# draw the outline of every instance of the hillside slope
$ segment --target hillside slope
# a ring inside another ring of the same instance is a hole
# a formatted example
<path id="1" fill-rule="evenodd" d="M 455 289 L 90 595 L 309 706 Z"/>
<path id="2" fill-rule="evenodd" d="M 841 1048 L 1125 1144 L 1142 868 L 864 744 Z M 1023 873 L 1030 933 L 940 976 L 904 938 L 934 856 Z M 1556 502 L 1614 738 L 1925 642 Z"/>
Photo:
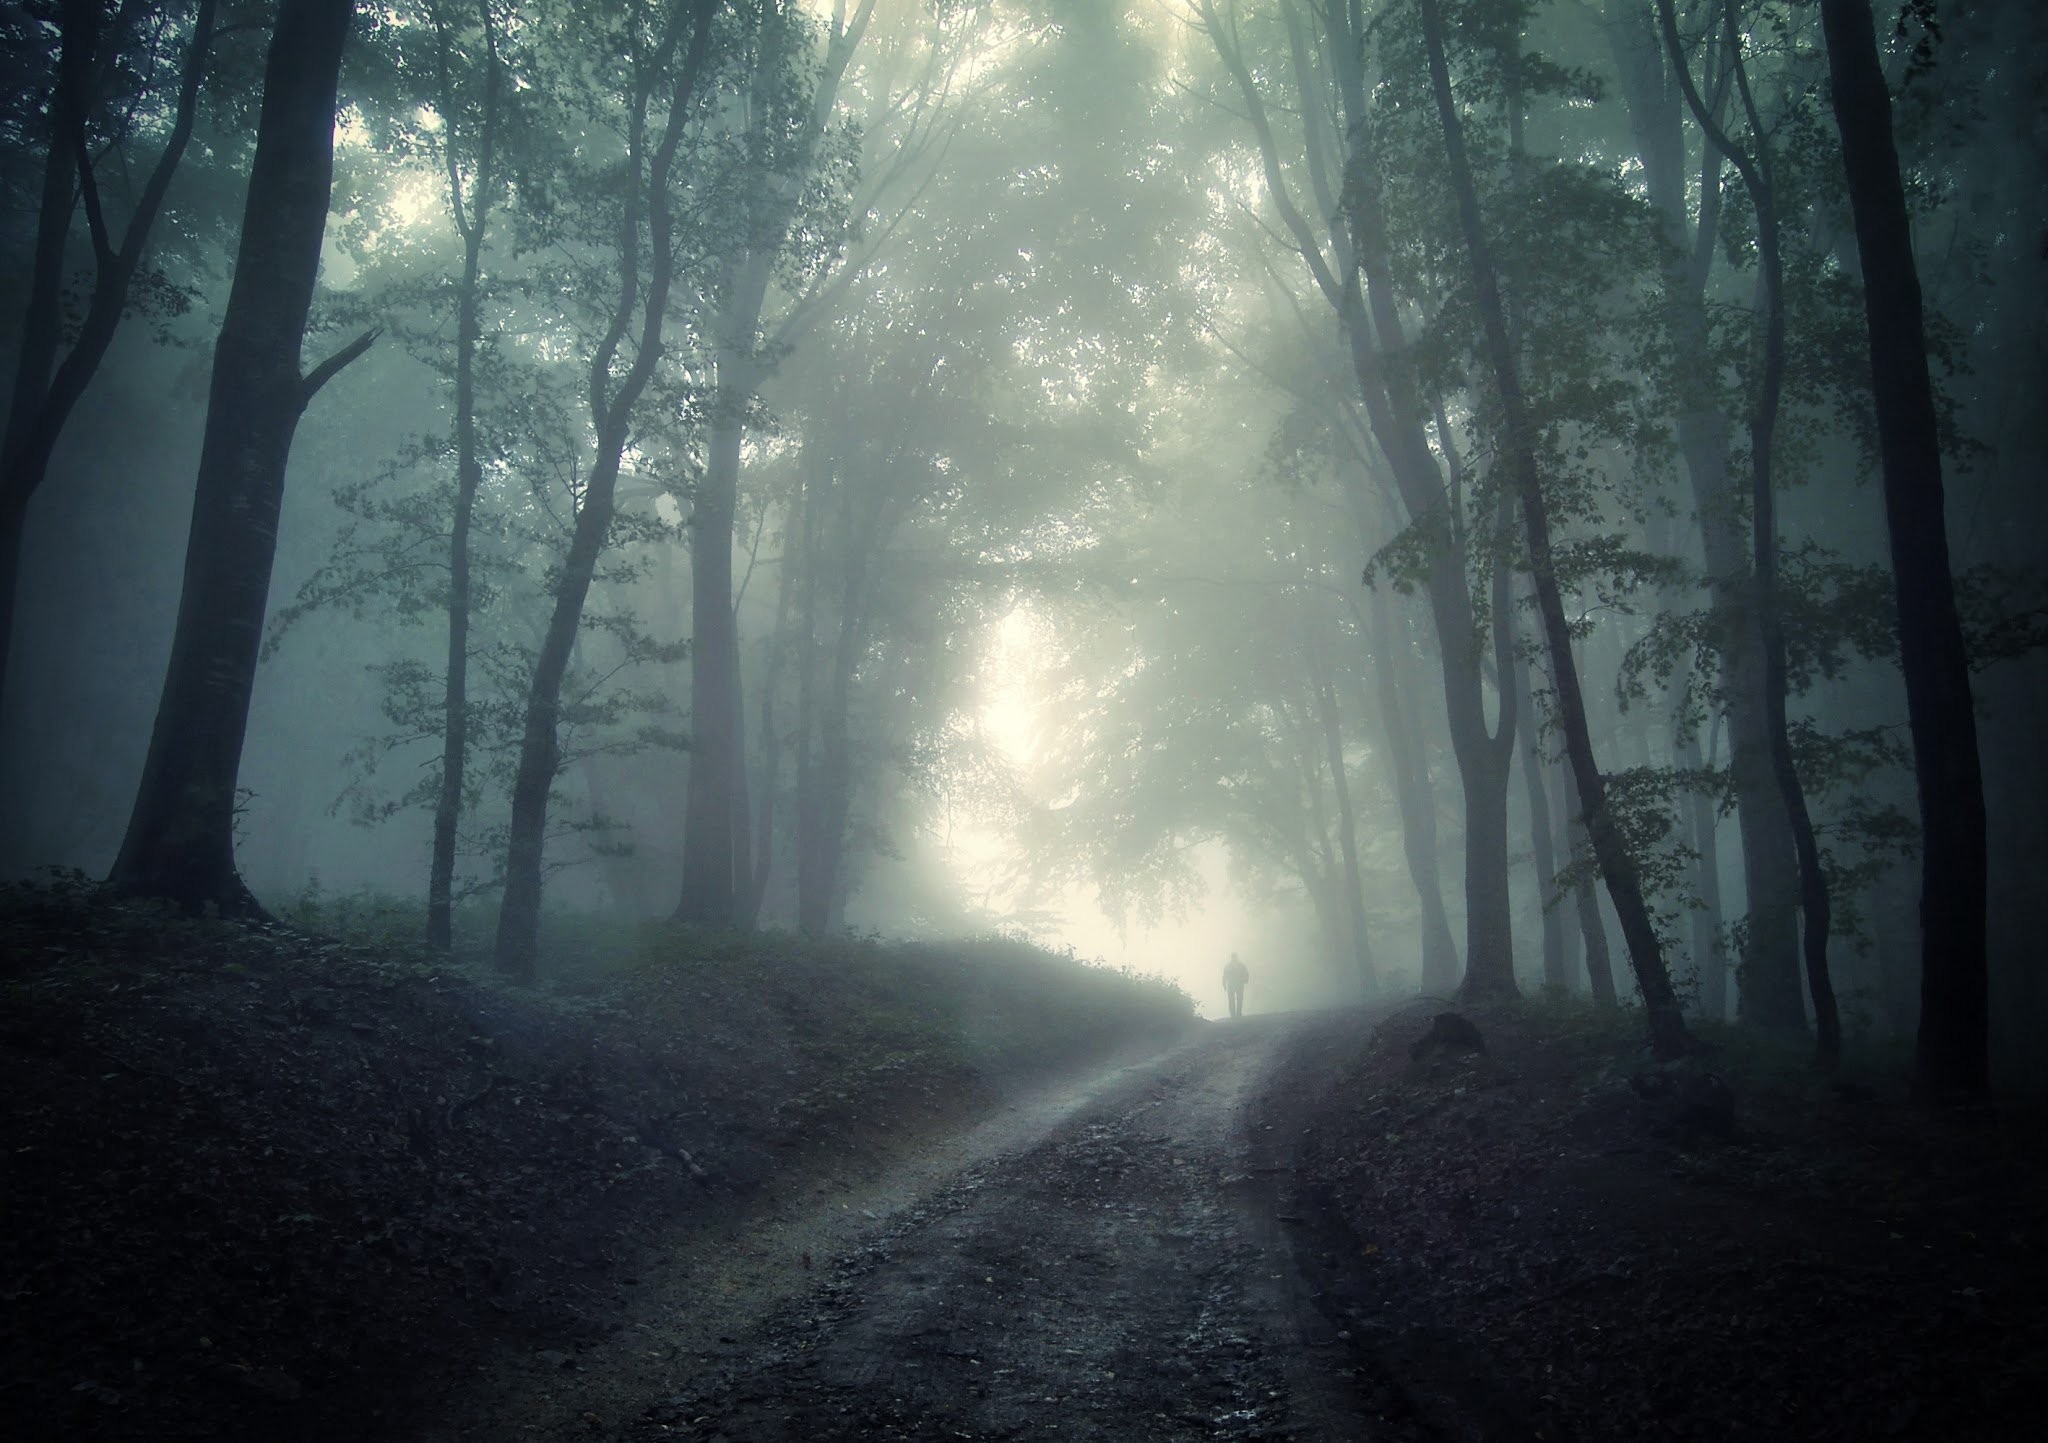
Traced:
<path id="1" fill-rule="evenodd" d="M 501 987 L 477 968 L 385 946 L 350 945 L 291 931 L 182 920 L 71 886 L 11 892 L 0 915 L 0 1064 L 8 1226 L 0 1232 L 0 1399 L 19 1438 L 372 1437 L 397 1433 L 424 1400 L 486 1355 L 613 1332 L 639 1270 L 682 1229 L 712 1227 L 838 1159 L 882 1156 L 962 1127 L 1018 1083 L 1139 1038 L 1169 1038 L 1192 1019 L 1189 1001 L 1173 989 L 1002 940 L 939 946 L 705 938 L 654 929 L 609 973 L 530 993 Z"/>

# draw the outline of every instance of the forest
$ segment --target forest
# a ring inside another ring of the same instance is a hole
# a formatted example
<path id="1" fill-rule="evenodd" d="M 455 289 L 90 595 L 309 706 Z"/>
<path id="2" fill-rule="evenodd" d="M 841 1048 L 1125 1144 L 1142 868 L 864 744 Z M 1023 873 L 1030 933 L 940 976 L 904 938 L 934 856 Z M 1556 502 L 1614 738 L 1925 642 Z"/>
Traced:
<path id="1" fill-rule="evenodd" d="M 1061 898 L 1125 928 L 1181 915 L 1216 890 L 1302 998 L 1570 990 L 1637 1007 L 1666 1051 L 1695 1016 L 1815 1041 L 1914 1039 L 1923 1082 L 1940 1093 L 2043 1082 L 2029 1039 L 2046 1007 L 2030 891 L 2044 855 L 2040 712 L 2041 45 L 2033 8 L 1702 3 L 894 0 L 698 3 L 78 4 L 8 10 L 5 522 L 5 864 L 73 869 L 188 910 L 256 915 L 319 887 L 419 899 L 427 945 L 485 947 L 509 978 L 533 979 L 548 906 L 725 929 L 1059 932 Z"/>
<path id="2" fill-rule="evenodd" d="M 747 1010 L 773 1002 L 821 1118 L 908 1096 L 917 1008 L 953 1009 L 943 1066 L 989 1077 L 1097 1034 L 1216 1016 L 1225 957 L 1248 959 L 1252 1013 L 1455 1006 L 1510 1039 L 1566 1016 L 1671 1077 L 1754 1046 L 1851 1102 L 1894 1083 L 1914 1107 L 2036 1106 L 2048 1091 L 2040 885 L 2048 859 L 2048 542 L 2048 11 L 2015 0 L 895 0 L 12 0 L 0 9 L 0 326 L 11 378 L 0 458 L 0 842 L 10 1077 L 39 1078 L 54 1047 L 114 1088 L 217 1072 L 168 1054 L 230 1014 L 298 1036 L 332 1087 L 424 1088 L 352 1043 L 384 1026 L 308 998 L 396 987 L 452 1058 L 471 1045 L 438 988 L 511 1038 L 526 1007 L 566 1008 L 633 1057 L 669 1056 L 615 1136 L 701 1181 L 714 1142 L 645 1121 L 678 1078 L 768 1109 Z M 543 1040 L 528 1072 L 488 1068 L 387 1133 L 416 1160 L 587 1074 Z M 101 1011 L 124 986 L 172 1011 L 124 1033 Z M 51 1137 L 78 1099 L 12 1085 Z M 856 1087 L 833 1026 L 859 1024 L 877 1060 Z"/>

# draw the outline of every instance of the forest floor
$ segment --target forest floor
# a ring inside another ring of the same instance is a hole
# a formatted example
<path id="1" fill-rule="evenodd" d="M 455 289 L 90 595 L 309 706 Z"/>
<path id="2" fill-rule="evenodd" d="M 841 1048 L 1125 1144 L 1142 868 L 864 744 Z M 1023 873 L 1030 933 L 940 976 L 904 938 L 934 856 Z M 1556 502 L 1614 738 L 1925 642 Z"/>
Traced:
<path id="1" fill-rule="evenodd" d="M 2038 1110 L 1929 1111 L 1909 1105 L 1904 1079 L 1877 1071 L 1834 1083 L 1723 1028 L 1705 1059 L 1669 1068 L 1650 1065 L 1637 1014 L 1540 1001 L 1473 1012 L 1485 1051 L 1426 1045 L 1433 1006 L 1413 1006 L 1361 1036 L 1322 1026 L 1292 1049 L 1265 1103 L 1297 1228 L 1295 1255 L 1326 1316 L 1353 1339 L 1361 1378 L 1376 1378 L 1430 1437 L 1473 1439 L 1919 1440 L 1972 1443 L 2041 1438 L 2040 1386 L 2048 1376 L 2048 1123 Z"/>
<path id="2" fill-rule="evenodd" d="M 1480 1034 L 1431 1043 L 1433 1004 L 1197 1025 L 1164 989 L 995 943 L 971 950 L 652 940 L 651 964 L 548 993 L 521 992 L 386 948 L 154 917 L 51 893 L 0 912 L 6 1221 L 0 1240 L 0 1406 L 11 1438 L 768 1440 L 775 1439 L 1997 1440 L 2039 1437 L 2037 1390 L 2048 1364 L 2048 1128 L 2021 1111 L 1922 1112 L 1879 1076 L 1839 1085 L 1738 1041 L 1683 1068 L 1649 1066 L 1631 1016 L 1543 1002 L 1469 1012 Z"/>
<path id="3" fill-rule="evenodd" d="M 626 1327 L 638 1292 L 653 1292 L 680 1259 L 730 1254 L 723 1240 L 791 1195 L 844 1194 L 962 1132 L 1033 1081 L 1181 1035 L 1192 1023 L 1189 1000 L 1172 988 L 997 939 L 948 946 L 694 937 L 660 928 L 575 961 L 538 990 L 499 986 L 484 969 L 396 944 L 330 905 L 312 920 L 357 940 L 175 917 L 153 907 L 110 902 L 77 879 L 0 894 L 0 1427 L 7 1439 L 369 1440 L 410 1438 L 445 1398 L 495 1359 L 554 1369 Z"/>

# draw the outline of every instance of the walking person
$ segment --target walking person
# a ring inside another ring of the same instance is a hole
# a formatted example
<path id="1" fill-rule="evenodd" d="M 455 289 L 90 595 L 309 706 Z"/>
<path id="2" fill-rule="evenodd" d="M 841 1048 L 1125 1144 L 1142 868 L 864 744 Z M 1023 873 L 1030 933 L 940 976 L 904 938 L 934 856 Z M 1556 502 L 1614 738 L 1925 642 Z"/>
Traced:
<path id="1" fill-rule="evenodd" d="M 1244 1010 L 1244 994 L 1249 974 L 1246 966 L 1234 952 L 1223 971 L 1222 981 L 1226 991 L 1230 1017 L 1242 1018 Z"/>

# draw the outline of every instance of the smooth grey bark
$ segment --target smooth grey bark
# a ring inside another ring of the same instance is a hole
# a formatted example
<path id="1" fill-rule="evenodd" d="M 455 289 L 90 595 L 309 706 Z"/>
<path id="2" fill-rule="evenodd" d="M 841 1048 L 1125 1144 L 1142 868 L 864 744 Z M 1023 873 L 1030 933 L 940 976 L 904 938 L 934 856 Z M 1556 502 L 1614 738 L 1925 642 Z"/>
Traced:
<path id="1" fill-rule="evenodd" d="M 353 18 L 353 0 L 305 0 L 281 8 L 266 60 L 263 96 L 234 274 L 215 351 L 181 597 L 167 673 L 136 801 L 108 883 L 124 892 L 167 898 L 186 910 L 262 915 L 235 867 L 233 836 L 237 779 L 265 614 L 290 447 L 300 415 L 317 390 L 373 343 L 371 331 L 304 375 L 300 357 L 328 213 L 339 66 Z"/>
<path id="2" fill-rule="evenodd" d="M 657 367 L 673 272 L 671 174 L 710 45 L 711 23 L 721 0 L 697 0 L 686 17 L 682 3 L 672 8 L 663 41 L 637 81 L 630 103 L 627 183 L 619 237 L 620 295 L 607 330 L 595 347 L 589 371 L 589 397 L 596 447 L 525 701 L 521 746 L 512 792 L 504 890 L 494 944 L 495 966 L 514 981 L 531 983 L 536 971 L 548 796 L 560 766 L 558 734 L 560 694 L 590 586 L 614 515 L 616 484 L 634 409 Z M 651 155 L 647 152 L 647 116 L 655 87 L 669 70 L 688 21 L 690 42 L 671 89 L 665 124 Z M 615 382 L 612 366 L 638 311 L 640 322 L 633 362 Z M 639 265 L 643 243 L 650 261 L 643 291 Z"/>
<path id="3" fill-rule="evenodd" d="M 463 247 L 463 267 L 458 289 L 455 388 L 456 491 L 450 525 L 446 663 L 444 674 L 442 767 L 431 836 L 426 932 L 428 946 L 445 951 L 452 946 L 453 883 L 468 749 L 467 671 L 472 604 L 470 537 L 483 472 L 478 452 L 475 363 L 481 340 L 482 261 L 494 198 L 501 76 L 490 0 L 480 0 L 478 7 L 486 49 L 486 69 L 471 198 L 466 204 L 457 140 L 461 111 L 452 80 L 445 16 L 435 10 L 445 153 L 451 215 Z"/>
<path id="4" fill-rule="evenodd" d="M 166 194 L 190 140 L 214 30 L 215 0 L 197 3 L 169 130 L 117 239 L 103 210 L 86 124 L 100 73 L 101 8 L 97 0 L 66 0 L 58 13 L 59 59 L 48 112 L 48 134 L 25 310 L 22 317 L 4 437 L 0 437 L 0 694 L 5 690 L 29 503 L 43 482 L 62 432 L 112 343 Z M 74 213 L 84 209 L 93 265 L 91 290 L 68 352 L 63 350 L 66 254 Z"/>
<path id="5" fill-rule="evenodd" d="M 1918 275 L 1887 92 L 1870 9 L 1862 0 L 1822 0 L 1821 11 L 1861 264 L 1905 683 L 1922 825 L 1921 1008 L 1916 1055 L 1919 1086 L 1931 1098 L 1983 1096 L 1989 1088 L 1985 804 L 1968 662 L 1956 604 L 1947 535 L 1941 455 Z"/>
<path id="6" fill-rule="evenodd" d="M 1632 860 L 1606 805 L 1605 782 L 1594 757 L 1566 618 L 1557 584 L 1548 521 L 1533 446 L 1533 430 L 1524 399 L 1493 262 L 1450 83 L 1441 15 L 1436 0 L 1420 0 L 1424 38 L 1470 275 L 1501 407 L 1507 459 L 1519 498 L 1529 559 L 1552 666 L 1552 676 L 1567 753 L 1586 808 L 1588 834 L 1627 942 L 1655 1053 L 1662 1058 L 1683 1054 L 1690 1043 Z"/>
<path id="7" fill-rule="evenodd" d="M 1803 1035 L 1808 1024 L 1799 986 L 1799 864 L 1790 816 L 1774 772 L 1765 694 L 1764 642 L 1754 599 L 1750 552 L 1742 534 L 1743 502 L 1730 473 L 1729 420 L 1713 396 L 1705 286 L 1718 242 L 1722 159 L 1711 145 L 1703 147 L 1699 220 L 1695 228 L 1688 214 L 1683 97 L 1652 9 L 1628 3 L 1610 15 L 1610 31 L 1649 198 L 1663 220 L 1669 245 L 1663 278 L 1682 390 L 1676 421 L 1677 440 L 1698 518 L 1710 597 L 1723 625 L 1719 640 L 1747 912 L 1739 1005 L 1744 1021 L 1773 1033 Z"/>
<path id="8" fill-rule="evenodd" d="M 1757 151 L 1751 156 L 1732 142 L 1694 86 L 1678 32 L 1672 0 L 1659 0 L 1659 16 L 1675 78 L 1708 142 L 1738 170 L 1755 212 L 1763 309 L 1762 367 L 1749 417 L 1754 612 L 1762 644 L 1762 700 L 1771 772 L 1791 827 L 1796 852 L 1806 972 L 1814 1010 L 1818 1062 L 1831 1069 L 1839 1062 L 1840 1021 L 1827 960 L 1833 909 L 1813 825 L 1791 749 L 1788 724 L 1786 647 L 1777 595 L 1777 554 L 1773 454 L 1786 363 L 1785 314 L 1776 189 L 1763 124 L 1749 87 L 1734 7 L 1724 3 L 1722 32 L 1731 72 Z"/>

